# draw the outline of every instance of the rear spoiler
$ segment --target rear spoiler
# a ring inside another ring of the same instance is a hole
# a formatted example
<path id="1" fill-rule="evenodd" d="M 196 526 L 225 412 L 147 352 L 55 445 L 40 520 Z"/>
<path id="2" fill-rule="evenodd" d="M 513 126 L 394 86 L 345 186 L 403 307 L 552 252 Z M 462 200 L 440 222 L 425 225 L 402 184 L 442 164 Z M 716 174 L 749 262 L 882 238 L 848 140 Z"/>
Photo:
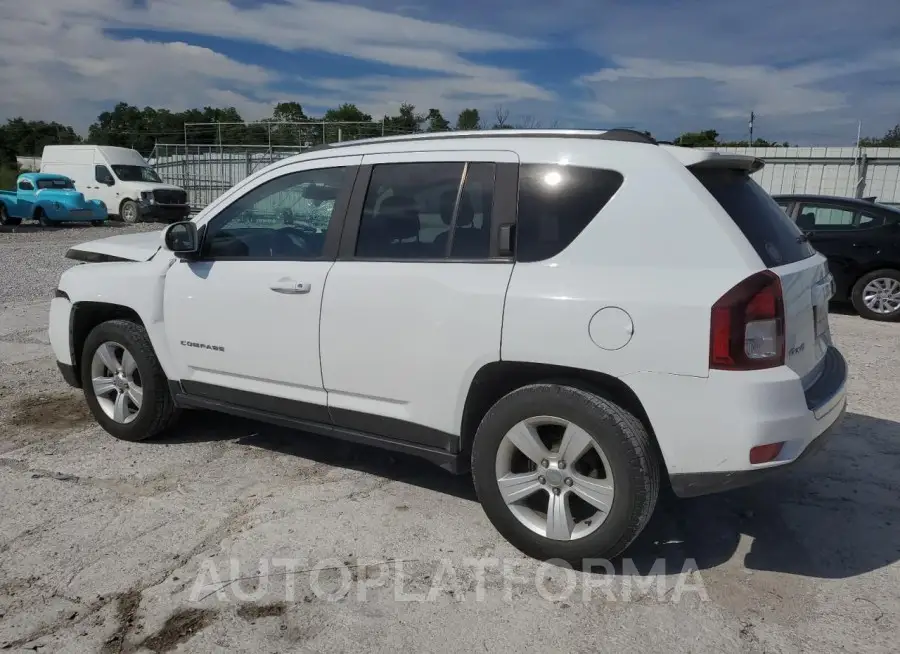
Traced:
<path id="1" fill-rule="evenodd" d="M 749 155 L 726 153 L 674 146 L 660 145 L 689 169 L 721 169 L 740 170 L 752 174 L 763 168 L 765 163 L 762 159 Z"/>

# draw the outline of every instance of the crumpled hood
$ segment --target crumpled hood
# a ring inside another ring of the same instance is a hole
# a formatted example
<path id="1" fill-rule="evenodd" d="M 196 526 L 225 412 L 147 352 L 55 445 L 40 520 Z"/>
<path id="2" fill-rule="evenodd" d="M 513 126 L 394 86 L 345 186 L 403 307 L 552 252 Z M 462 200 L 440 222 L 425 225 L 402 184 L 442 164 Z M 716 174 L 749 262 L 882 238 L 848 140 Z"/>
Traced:
<path id="1" fill-rule="evenodd" d="M 116 261 L 146 261 L 153 257 L 162 245 L 162 230 L 120 235 L 96 240 L 74 246 L 67 251 L 66 258 L 93 263 Z"/>

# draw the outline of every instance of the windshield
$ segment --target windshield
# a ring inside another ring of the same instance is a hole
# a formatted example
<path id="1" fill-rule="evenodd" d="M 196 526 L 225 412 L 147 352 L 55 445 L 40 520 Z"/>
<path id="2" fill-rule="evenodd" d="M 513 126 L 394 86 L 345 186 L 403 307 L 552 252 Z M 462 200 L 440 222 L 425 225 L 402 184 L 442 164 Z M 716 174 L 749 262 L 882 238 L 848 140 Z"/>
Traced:
<path id="1" fill-rule="evenodd" d="M 127 165 L 113 165 L 112 167 L 115 174 L 121 181 L 135 181 L 161 183 L 161 179 L 153 169 L 147 166 Z"/>
<path id="2" fill-rule="evenodd" d="M 40 189 L 74 189 L 74 185 L 72 181 L 67 179 L 39 179 L 36 186 Z"/>

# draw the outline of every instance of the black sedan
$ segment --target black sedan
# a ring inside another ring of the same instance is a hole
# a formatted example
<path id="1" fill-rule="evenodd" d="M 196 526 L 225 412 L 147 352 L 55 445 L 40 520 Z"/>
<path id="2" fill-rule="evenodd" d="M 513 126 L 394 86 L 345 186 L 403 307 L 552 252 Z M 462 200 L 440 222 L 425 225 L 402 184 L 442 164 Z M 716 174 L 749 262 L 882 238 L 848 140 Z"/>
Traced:
<path id="1" fill-rule="evenodd" d="M 836 285 L 835 301 L 849 301 L 862 317 L 882 321 L 900 321 L 900 210 L 862 199 L 817 195 L 773 195 L 774 199 L 805 234 L 814 248 L 827 257 Z"/>

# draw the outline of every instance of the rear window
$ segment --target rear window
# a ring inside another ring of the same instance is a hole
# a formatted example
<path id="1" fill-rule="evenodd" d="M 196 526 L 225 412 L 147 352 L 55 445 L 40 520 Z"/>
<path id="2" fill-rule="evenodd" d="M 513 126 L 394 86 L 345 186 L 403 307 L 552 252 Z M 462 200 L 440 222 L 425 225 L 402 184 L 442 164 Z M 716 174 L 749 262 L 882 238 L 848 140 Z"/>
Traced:
<path id="1" fill-rule="evenodd" d="M 815 252 L 799 229 L 776 202 L 753 180 L 745 172 L 722 169 L 694 169 L 693 173 L 726 211 L 758 254 L 766 267 L 775 267 L 792 263 L 811 257 Z"/>
<path id="2" fill-rule="evenodd" d="M 624 177 L 616 171 L 564 165 L 548 165 L 524 164 L 520 166 L 516 248 L 517 261 L 532 262 L 552 258 L 564 250 L 598 214 L 623 183 Z"/>

